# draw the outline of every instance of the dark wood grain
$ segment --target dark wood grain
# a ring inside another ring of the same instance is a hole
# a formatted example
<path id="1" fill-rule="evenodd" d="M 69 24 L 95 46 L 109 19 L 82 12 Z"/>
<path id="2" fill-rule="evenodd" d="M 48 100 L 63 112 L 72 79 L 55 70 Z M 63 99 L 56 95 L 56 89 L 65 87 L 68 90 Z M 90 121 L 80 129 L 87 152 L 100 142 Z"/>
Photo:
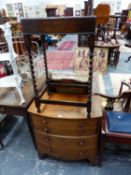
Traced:
<path id="1" fill-rule="evenodd" d="M 34 128 L 42 132 L 44 132 L 49 134 L 62 135 L 74 136 L 78 137 L 79 136 L 83 136 L 96 135 L 97 131 L 97 119 L 88 120 L 84 119 L 60 119 L 45 117 L 41 117 L 32 115 L 32 124 Z"/>
<path id="2" fill-rule="evenodd" d="M 61 104 L 70 106 L 75 105 L 79 106 L 79 107 L 83 106 L 87 109 L 87 113 L 88 111 L 87 117 L 91 117 L 91 113 L 92 101 L 91 97 L 92 95 L 92 87 L 93 67 L 92 69 L 93 63 L 93 53 L 94 47 L 95 27 L 95 21 L 96 21 L 94 16 L 87 16 L 85 17 L 77 17 L 53 18 L 33 19 L 23 19 L 22 22 L 23 30 L 25 41 L 27 48 L 28 54 L 30 61 L 30 65 L 33 82 L 34 89 L 35 93 L 35 103 L 37 107 L 37 111 L 40 112 L 40 107 L 42 103 L 46 103 L 50 104 L 51 103 L 55 105 L 56 105 L 56 101 L 51 101 L 43 99 L 41 100 L 37 92 L 37 86 L 35 78 L 35 74 L 33 64 L 31 53 L 31 45 L 30 36 L 34 34 L 38 34 L 42 36 L 45 34 L 52 33 L 67 33 L 65 34 L 72 33 L 70 34 L 79 33 L 86 33 L 89 37 L 90 60 L 89 63 L 89 82 L 87 82 L 88 101 L 83 105 L 82 102 L 75 104 L 77 103 L 62 101 L 57 101 L 57 104 Z M 46 81 L 48 93 L 51 93 L 50 88 L 51 90 L 50 83 L 50 79 L 48 75 L 48 69 L 46 53 L 45 44 L 43 49 L 44 53 L 45 68 L 46 76 Z M 81 82 L 79 82 L 80 86 L 81 89 Z M 43 36 L 43 39 L 45 43 L 45 40 Z M 78 89 L 78 83 L 76 86 L 77 86 Z M 70 85 L 69 83 L 68 86 Z"/>
<path id="3" fill-rule="evenodd" d="M 83 136 L 77 137 L 79 136 L 75 137 L 76 136 L 69 137 L 57 135 L 46 134 L 37 130 L 35 131 L 34 132 L 35 136 L 37 141 L 42 143 L 48 146 L 52 145 L 64 147 L 72 148 L 76 147 L 74 148 L 84 148 L 91 147 L 95 146 L 96 148 L 97 140 L 97 136 L 95 135 L 89 136 L 85 136 L 81 137 Z"/>
<path id="4" fill-rule="evenodd" d="M 88 17 L 67 17 L 55 18 L 49 17 L 51 18 L 35 19 L 22 19 L 22 26 L 24 34 L 24 35 L 31 34 L 35 34 L 52 33 L 83 33 L 94 34 L 95 30 L 95 16 L 90 16 Z"/>
<path id="5" fill-rule="evenodd" d="M 81 148 L 70 148 L 64 147 L 64 149 L 61 149 L 61 146 L 50 146 L 50 147 L 42 143 L 37 142 L 37 147 L 40 152 L 46 154 L 44 155 L 48 155 L 64 160 L 78 160 L 87 159 L 91 161 L 91 162 L 95 162 L 96 160 L 96 151 L 97 153 L 96 149 L 90 147 L 90 148 L 88 147 L 83 149 Z"/>

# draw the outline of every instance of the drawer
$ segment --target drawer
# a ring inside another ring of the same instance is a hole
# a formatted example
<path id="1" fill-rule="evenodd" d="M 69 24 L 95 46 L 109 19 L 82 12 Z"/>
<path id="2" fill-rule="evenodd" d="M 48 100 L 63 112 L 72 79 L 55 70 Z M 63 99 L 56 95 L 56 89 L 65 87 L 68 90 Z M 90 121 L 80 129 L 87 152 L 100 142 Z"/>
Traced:
<path id="1" fill-rule="evenodd" d="M 36 142 L 41 143 L 47 146 L 61 146 L 59 147 L 63 148 L 65 147 L 74 149 L 81 148 L 92 148 L 96 149 L 97 141 L 97 136 L 95 135 L 89 136 L 73 137 L 69 136 L 71 137 L 60 136 L 45 134 L 36 130 L 35 129 L 34 133 L 36 141 Z"/>
<path id="2" fill-rule="evenodd" d="M 43 143 L 39 142 L 37 142 L 37 146 L 38 152 L 43 154 L 52 156 L 56 158 L 58 158 L 64 160 L 75 160 L 88 159 L 93 160 L 91 159 L 96 159 L 97 153 L 97 152 L 96 148 L 92 147 L 85 147 L 84 149 L 82 148 L 73 148 L 64 146 L 64 147 L 52 145 L 47 145 Z"/>
<path id="3" fill-rule="evenodd" d="M 47 134 L 61 135 L 76 136 L 80 136 L 95 135 L 97 132 L 97 120 L 96 118 L 92 119 L 58 119 L 46 117 L 36 116 L 38 115 L 32 115 L 31 118 L 32 118 L 32 122 L 33 128 L 34 128 L 42 132 L 49 133 Z"/>

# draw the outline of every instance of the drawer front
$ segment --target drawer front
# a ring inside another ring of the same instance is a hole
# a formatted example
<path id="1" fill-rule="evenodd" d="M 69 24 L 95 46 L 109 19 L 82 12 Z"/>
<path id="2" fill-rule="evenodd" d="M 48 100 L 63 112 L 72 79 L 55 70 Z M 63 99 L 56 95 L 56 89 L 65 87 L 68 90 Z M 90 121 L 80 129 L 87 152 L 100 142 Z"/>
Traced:
<path id="1" fill-rule="evenodd" d="M 61 119 L 42 117 L 34 115 L 32 115 L 32 122 L 33 128 L 34 128 L 42 132 L 49 134 L 60 135 L 77 136 L 82 136 L 95 135 L 97 132 L 97 121 L 96 117 L 95 119 Z"/>
<path id="2" fill-rule="evenodd" d="M 52 145 L 47 145 L 43 143 L 39 142 L 35 143 L 37 144 L 37 148 L 39 153 L 41 153 L 49 155 L 63 160 L 73 160 L 90 159 L 96 159 L 97 151 L 95 147 L 85 147 L 84 149 L 82 148 L 78 148 L 66 147 L 66 146 L 64 147 Z"/>
<path id="3" fill-rule="evenodd" d="M 43 133 L 36 130 L 35 129 L 34 133 L 36 141 L 36 142 L 41 143 L 47 146 L 58 146 L 56 147 L 60 146 L 62 148 L 66 147 L 69 148 L 75 149 L 79 148 L 77 149 L 83 148 L 81 149 L 88 148 L 95 148 L 96 150 L 97 140 L 97 136 L 95 135 L 90 136 L 74 137 L 57 136 L 46 134 Z"/>

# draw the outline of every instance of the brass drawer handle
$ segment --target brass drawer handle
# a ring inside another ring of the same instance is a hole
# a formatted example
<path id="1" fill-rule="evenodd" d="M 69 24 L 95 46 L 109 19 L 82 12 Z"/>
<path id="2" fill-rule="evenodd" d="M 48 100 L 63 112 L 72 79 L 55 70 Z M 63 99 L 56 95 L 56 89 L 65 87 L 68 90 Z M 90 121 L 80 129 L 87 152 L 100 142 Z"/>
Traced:
<path id="1" fill-rule="evenodd" d="M 78 143 L 80 144 L 78 145 L 83 146 L 84 144 L 84 142 L 82 141 Z"/>
<path id="2" fill-rule="evenodd" d="M 83 153 L 81 150 L 79 153 L 80 156 L 84 154 Z"/>
<path id="3" fill-rule="evenodd" d="M 49 139 L 47 138 L 44 140 L 47 142 L 49 142 Z"/>
<path id="4" fill-rule="evenodd" d="M 50 152 L 51 150 L 51 148 L 47 148 L 47 151 Z"/>
<path id="5" fill-rule="evenodd" d="M 80 122 L 80 127 L 84 127 L 85 125 L 85 123 L 83 121 L 81 124 Z"/>
<path id="6" fill-rule="evenodd" d="M 48 128 L 44 128 L 44 132 L 46 132 L 47 134 Z"/>

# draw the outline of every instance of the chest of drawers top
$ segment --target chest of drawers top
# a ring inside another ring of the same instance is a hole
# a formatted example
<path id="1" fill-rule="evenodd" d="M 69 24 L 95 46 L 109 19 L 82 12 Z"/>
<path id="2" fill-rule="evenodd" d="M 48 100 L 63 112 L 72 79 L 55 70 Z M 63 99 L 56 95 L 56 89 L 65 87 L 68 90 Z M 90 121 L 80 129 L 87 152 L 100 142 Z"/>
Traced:
<path id="1" fill-rule="evenodd" d="M 43 117 L 59 118 L 62 119 L 86 119 L 87 117 L 87 109 L 84 107 L 77 107 L 71 106 L 57 105 L 45 104 L 41 104 L 41 111 L 42 112 L 38 113 L 34 102 L 34 100 L 28 109 L 28 112 L 32 114 L 34 114 Z M 67 101 L 80 102 L 86 102 L 87 100 L 87 99 L 86 95 L 84 95 L 60 94 L 57 93 L 49 95 L 46 92 L 42 97 L 41 99 L 59 100 Z M 92 99 L 92 107 L 91 118 L 98 118 L 102 116 L 101 111 L 102 111 L 101 108 L 99 97 L 95 96 L 93 96 Z"/>

